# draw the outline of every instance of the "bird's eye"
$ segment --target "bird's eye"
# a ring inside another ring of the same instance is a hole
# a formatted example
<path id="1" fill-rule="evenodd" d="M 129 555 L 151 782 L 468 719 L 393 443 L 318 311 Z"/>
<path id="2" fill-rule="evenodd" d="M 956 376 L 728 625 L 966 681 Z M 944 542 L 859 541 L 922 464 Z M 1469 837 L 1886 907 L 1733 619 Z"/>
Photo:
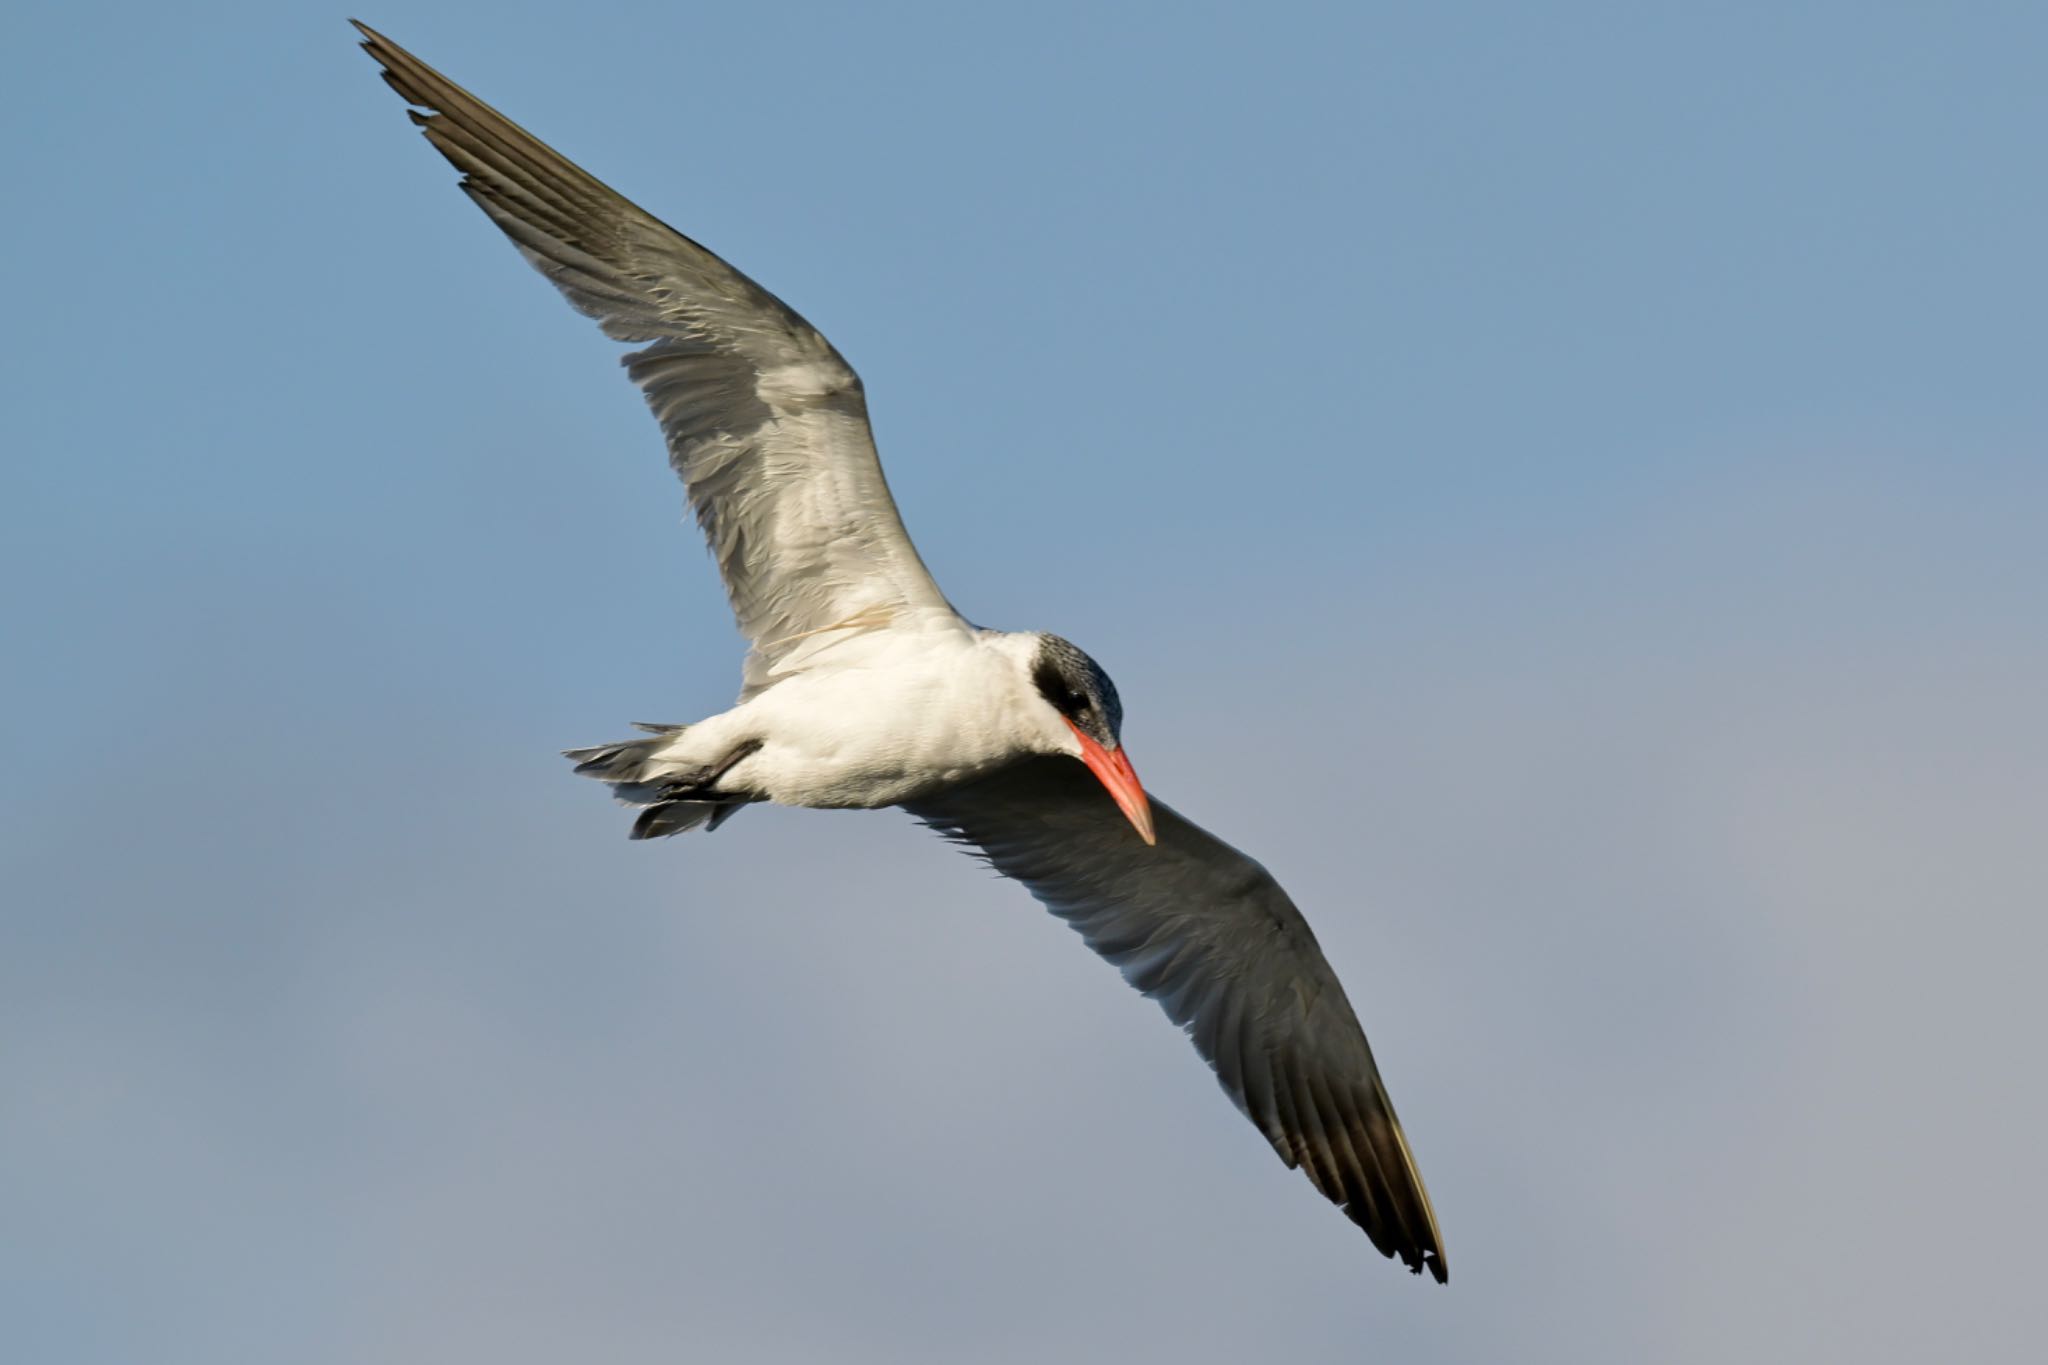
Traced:
<path id="1" fill-rule="evenodd" d="M 1033 681 L 1048 704 L 1064 716 L 1072 717 L 1086 707 L 1087 699 L 1058 670 L 1042 664 L 1034 674 Z"/>

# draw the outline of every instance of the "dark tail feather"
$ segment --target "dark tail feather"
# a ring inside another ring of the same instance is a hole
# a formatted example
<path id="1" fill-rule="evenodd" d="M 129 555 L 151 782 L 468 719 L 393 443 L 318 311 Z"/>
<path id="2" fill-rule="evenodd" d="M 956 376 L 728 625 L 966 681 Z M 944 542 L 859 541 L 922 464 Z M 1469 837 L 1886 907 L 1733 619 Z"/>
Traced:
<path id="1" fill-rule="evenodd" d="M 564 756 L 576 762 L 576 773 L 616 784 L 640 782 L 647 766 L 657 752 L 687 727 L 634 723 L 634 727 L 655 737 L 650 739 L 623 741 L 599 746 L 564 751 Z"/>
<path id="2" fill-rule="evenodd" d="M 701 827 L 715 830 L 751 798 L 715 793 L 716 779 L 759 745 L 747 745 L 711 769 L 695 773 L 649 772 L 655 758 L 686 726 L 634 723 L 652 737 L 565 751 L 564 756 L 576 762 L 576 773 L 609 783 L 616 799 L 627 805 L 643 807 L 629 836 L 637 840 L 669 836 Z"/>
<path id="3" fill-rule="evenodd" d="M 692 830 L 702 826 L 713 829 L 746 803 L 738 800 L 698 800 L 685 799 L 655 802 L 642 810 L 635 822 L 629 837 L 636 840 L 664 837 Z"/>

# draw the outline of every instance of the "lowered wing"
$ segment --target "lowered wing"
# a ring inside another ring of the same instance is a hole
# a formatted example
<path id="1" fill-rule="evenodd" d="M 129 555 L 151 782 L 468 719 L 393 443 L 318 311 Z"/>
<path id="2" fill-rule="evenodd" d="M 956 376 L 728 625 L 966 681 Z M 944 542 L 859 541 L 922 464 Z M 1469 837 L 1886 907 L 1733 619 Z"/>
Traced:
<path id="1" fill-rule="evenodd" d="M 1064 757 L 1030 758 L 907 807 L 917 818 L 984 855 L 999 872 L 1018 880 L 1188 1033 L 1226 1091 L 1289 1166 L 1299 1166 L 1323 1195 L 1341 1207 L 1382 1253 L 1446 1281 L 1443 1243 L 1423 1183 L 1362 1031 L 1338 980 L 1299 911 L 1265 869 L 1155 800 L 1156 847 L 1147 847 L 1082 765 Z"/>

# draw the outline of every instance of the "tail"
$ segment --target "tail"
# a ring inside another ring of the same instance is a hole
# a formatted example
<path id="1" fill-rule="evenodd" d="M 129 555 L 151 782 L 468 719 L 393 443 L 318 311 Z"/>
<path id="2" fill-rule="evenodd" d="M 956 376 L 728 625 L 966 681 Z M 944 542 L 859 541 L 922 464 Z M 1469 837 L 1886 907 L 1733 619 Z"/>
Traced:
<path id="1" fill-rule="evenodd" d="M 636 723 L 634 727 L 654 737 L 624 741 L 588 748 L 564 751 L 564 756 L 576 762 L 576 773 L 607 782 L 620 803 L 642 808 L 628 837 L 638 840 L 669 836 L 702 827 L 713 831 L 753 798 L 715 792 L 716 780 L 759 745 L 745 745 L 713 768 L 682 772 L 661 770 L 660 756 L 687 727 Z"/>

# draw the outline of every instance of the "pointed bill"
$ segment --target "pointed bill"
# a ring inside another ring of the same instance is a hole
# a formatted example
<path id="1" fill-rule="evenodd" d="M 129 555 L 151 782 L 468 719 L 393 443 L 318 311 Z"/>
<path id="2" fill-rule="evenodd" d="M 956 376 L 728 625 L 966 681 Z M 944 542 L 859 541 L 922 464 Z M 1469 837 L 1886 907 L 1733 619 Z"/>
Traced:
<path id="1" fill-rule="evenodd" d="M 1156 845 L 1156 837 L 1149 801 L 1128 758 L 1121 748 L 1109 750 L 1069 720 L 1068 724 L 1080 745 L 1082 760 L 1107 789 L 1146 845 Z"/>

